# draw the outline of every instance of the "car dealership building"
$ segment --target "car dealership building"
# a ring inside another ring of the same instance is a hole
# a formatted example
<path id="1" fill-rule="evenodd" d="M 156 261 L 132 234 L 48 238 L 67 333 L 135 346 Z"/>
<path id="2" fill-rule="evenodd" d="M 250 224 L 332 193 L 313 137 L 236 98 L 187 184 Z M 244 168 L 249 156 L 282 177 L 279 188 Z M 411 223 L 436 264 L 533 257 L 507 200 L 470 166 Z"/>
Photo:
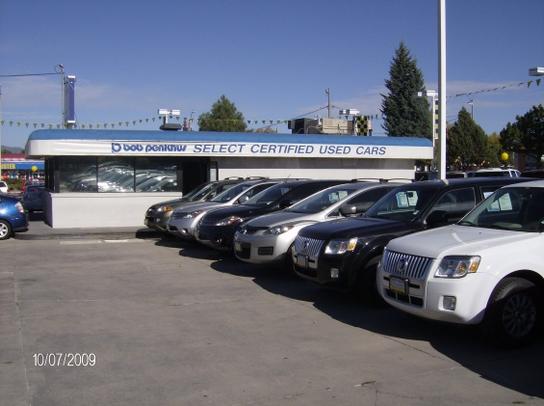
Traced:
<path id="1" fill-rule="evenodd" d="M 326 179 L 381 178 L 414 178 L 415 160 L 432 159 L 432 143 L 429 139 L 414 137 L 354 136 L 344 135 L 299 135 L 240 133 L 100 130 L 64 130 L 37 130 L 30 135 L 26 147 L 27 158 L 45 159 L 46 186 L 49 191 L 44 207 L 47 223 L 56 228 L 89 227 L 122 227 L 143 226 L 144 212 L 152 204 L 180 196 L 203 182 L 235 176 L 240 177 L 256 176 L 271 177 L 302 177 Z"/>

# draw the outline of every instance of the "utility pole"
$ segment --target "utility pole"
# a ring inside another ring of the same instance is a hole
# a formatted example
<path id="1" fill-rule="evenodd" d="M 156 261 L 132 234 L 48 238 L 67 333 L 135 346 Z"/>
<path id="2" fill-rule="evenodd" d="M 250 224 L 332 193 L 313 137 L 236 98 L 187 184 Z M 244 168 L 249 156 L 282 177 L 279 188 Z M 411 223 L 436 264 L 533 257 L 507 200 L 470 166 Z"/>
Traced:
<path id="1" fill-rule="evenodd" d="M 439 72 L 439 89 L 438 93 L 439 101 L 439 134 L 440 156 L 438 168 L 439 178 L 443 180 L 446 179 L 446 0 L 438 0 L 438 51 L 439 56 L 438 60 Z"/>
<path id="2" fill-rule="evenodd" d="M 328 99 L 327 105 L 327 109 L 328 113 L 327 117 L 330 118 L 331 118 L 331 105 L 330 92 L 330 88 L 326 88 L 328 89 L 325 89 L 325 93 L 327 96 L 327 101 Z"/>

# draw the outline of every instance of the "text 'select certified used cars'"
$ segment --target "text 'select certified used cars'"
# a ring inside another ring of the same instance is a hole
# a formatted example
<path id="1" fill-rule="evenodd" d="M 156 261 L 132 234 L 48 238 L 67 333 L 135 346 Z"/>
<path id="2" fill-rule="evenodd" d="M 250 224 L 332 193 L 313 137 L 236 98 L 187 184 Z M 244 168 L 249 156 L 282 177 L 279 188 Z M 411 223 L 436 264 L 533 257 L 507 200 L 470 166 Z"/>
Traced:
<path id="1" fill-rule="evenodd" d="M 10 238 L 14 232 L 28 231 L 28 217 L 22 204 L 18 199 L 4 194 L 0 194 L 0 240 L 4 240 Z"/>
<path id="2" fill-rule="evenodd" d="M 168 222 L 168 231 L 173 234 L 184 239 L 194 239 L 196 227 L 200 220 L 204 216 L 211 210 L 219 208 L 243 203 L 262 191 L 278 183 L 278 181 L 268 180 L 254 180 L 242 182 L 225 191 L 207 202 L 200 202 L 182 206 L 174 210 Z"/>
<path id="3" fill-rule="evenodd" d="M 243 261 L 253 263 L 262 263 L 275 262 L 292 258 L 289 251 L 300 229 L 311 224 L 338 218 L 361 214 L 380 198 L 397 185 L 395 184 L 364 182 L 352 182 L 331 187 L 312 195 L 290 207 L 284 210 L 258 217 L 243 224 L 235 234 L 234 252 L 237 258 Z"/>
<path id="4" fill-rule="evenodd" d="M 232 249 L 235 230 L 241 223 L 261 215 L 286 208 L 314 193 L 328 187 L 345 182 L 340 180 L 288 180 L 275 185 L 256 195 L 244 203 L 236 206 L 221 208 L 212 211 L 203 217 L 197 227 L 197 240 L 216 249 L 227 251 Z"/>
<path id="5" fill-rule="evenodd" d="M 419 316 L 442 321 L 465 324 L 483 323 L 485 332 L 507 344 L 520 344 L 532 339 L 542 321 L 544 286 L 544 181 L 533 181 L 506 186 L 497 191 L 455 225 L 427 231 L 392 240 L 384 252 L 377 278 L 379 290 L 385 300 L 395 307 Z"/>
<path id="6" fill-rule="evenodd" d="M 471 179 L 454 179 L 447 181 L 423 181 L 401 186 L 390 192 L 370 208 L 363 216 L 326 222 L 306 227 L 300 231 L 293 248 L 293 259 L 295 271 L 301 276 L 319 283 L 339 286 L 361 293 L 369 299 L 375 299 L 377 295 L 376 284 L 376 268 L 386 244 L 393 238 L 425 229 L 447 225 L 456 222 L 485 197 L 501 186 L 521 181 L 521 178 L 475 178 Z"/>

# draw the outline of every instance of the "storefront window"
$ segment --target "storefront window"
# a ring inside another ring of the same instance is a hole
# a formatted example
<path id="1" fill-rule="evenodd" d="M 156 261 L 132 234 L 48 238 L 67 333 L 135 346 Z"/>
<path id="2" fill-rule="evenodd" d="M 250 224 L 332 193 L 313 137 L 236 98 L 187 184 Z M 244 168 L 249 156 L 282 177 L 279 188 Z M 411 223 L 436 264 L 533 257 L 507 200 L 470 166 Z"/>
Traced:
<path id="1" fill-rule="evenodd" d="M 134 192 L 134 168 L 133 159 L 128 157 L 127 158 L 121 157 L 123 158 L 98 158 L 98 192 L 105 192 L 109 193 L 122 192 Z"/>
<path id="2" fill-rule="evenodd" d="M 136 158 L 135 184 L 137 192 L 169 192 L 181 190 L 181 182 L 178 181 L 178 165 L 175 160 L 160 158 Z"/>
<path id="3" fill-rule="evenodd" d="M 59 192 L 97 192 L 97 176 L 96 157 L 63 157 L 59 163 Z"/>

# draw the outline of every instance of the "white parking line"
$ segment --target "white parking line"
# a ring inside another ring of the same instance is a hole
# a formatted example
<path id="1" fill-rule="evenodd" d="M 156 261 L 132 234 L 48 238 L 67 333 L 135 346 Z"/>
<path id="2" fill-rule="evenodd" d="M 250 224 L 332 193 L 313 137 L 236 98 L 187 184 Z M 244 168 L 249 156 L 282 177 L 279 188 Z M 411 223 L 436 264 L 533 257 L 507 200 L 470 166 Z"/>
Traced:
<path id="1" fill-rule="evenodd" d="M 113 239 L 111 240 L 103 240 L 103 242 L 108 243 L 140 243 L 145 241 L 141 239 Z"/>
<path id="2" fill-rule="evenodd" d="M 102 243 L 102 240 L 70 240 L 68 241 L 60 241 L 59 244 L 62 245 L 81 245 L 94 244 L 98 244 Z"/>

